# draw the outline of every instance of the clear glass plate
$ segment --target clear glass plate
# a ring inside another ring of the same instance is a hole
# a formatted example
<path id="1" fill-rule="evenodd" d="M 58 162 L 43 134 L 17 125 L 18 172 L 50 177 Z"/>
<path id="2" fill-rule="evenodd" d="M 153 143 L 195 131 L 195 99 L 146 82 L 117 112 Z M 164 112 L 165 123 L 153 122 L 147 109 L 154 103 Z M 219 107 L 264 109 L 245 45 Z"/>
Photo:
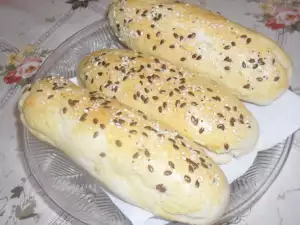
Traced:
<path id="1" fill-rule="evenodd" d="M 38 140 L 30 134 L 26 128 L 24 128 L 25 153 L 29 167 L 36 180 L 49 198 L 60 208 L 80 222 L 88 224 L 106 225 L 119 225 L 132 224 L 119 209 L 112 203 L 107 195 L 102 191 L 100 182 L 94 179 L 62 153 L 54 148 Z M 218 223 L 219 224 L 227 223 L 235 218 L 251 207 L 267 190 L 278 175 L 286 160 L 290 150 L 292 142 L 291 136 L 287 140 L 270 149 L 258 153 L 256 158 L 252 165 L 244 175 L 238 178 L 231 183 L 231 195 L 230 204 L 227 211 Z M 96 22 L 80 31 L 67 40 L 54 51 L 44 63 L 36 75 L 34 81 L 48 75 L 61 75 L 67 78 L 71 78 L 75 76 L 76 70 L 79 62 L 86 55 L 96 50 L 103 48 L 121 48 L 123 47 L 117 40 L 109 26 L 107 20 Z"/>

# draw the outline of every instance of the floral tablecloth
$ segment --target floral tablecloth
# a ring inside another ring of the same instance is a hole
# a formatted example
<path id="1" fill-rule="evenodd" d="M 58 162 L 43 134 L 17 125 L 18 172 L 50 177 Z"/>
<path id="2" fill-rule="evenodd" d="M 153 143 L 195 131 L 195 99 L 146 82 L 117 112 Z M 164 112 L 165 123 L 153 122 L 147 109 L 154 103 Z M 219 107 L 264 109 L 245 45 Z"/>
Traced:
<path id="1" fill-rule="evenodd" d="M 0 224 L 7 225 L 14 224 L 23 225 L 42 224 L 40 225 L 80 224 L 66 214 L 47 199 L 43 192 L 35 182 L 28 169 L 24 156 L 20 131 L 20 125 L 16 108 L 16 103 L 20 94 L 20 88 L 36 71 L 52 50 L 74 33 L 95 21 L 105 17 L 109 0 L 0 0 L 0 136 Z M 189 0 L 189 1 L 221 13 L 225 16 L 246 26 L 264 33 L 278 42 L 292 57 L 294 64 L 294 75 L 292 81 L 292 87 L 295 93 L 300 94 L 300 0 Z M 294 143 L 289 157 L 280 175 L 265 195 L 259 200 L 257 204 L 243 215 L 233 220 L 229 224 L 250 225 L 295 225 L 300 223 L 300 180 L 298 172 L 300 168 L 300 135 L 298 131 L 295 135 Z"/>

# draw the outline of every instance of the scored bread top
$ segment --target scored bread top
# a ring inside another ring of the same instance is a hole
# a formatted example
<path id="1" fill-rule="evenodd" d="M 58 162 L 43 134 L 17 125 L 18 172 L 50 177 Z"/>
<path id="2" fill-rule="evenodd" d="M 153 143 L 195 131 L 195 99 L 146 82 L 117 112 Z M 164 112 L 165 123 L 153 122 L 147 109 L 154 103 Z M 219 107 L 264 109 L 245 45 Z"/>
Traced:
<path id="1" fill-rule="evenodd" d="M 27 87 L 19 102 L 19 109 L 23 124 L 38 138 L 51 144 L 64 152 L 77 163 L 102 182 L 111 191 L 125 201 L 150 211 L 155 214 L 171 220 L 175 219 L 180 221 L 201 224 L 209 224 L 214 220 L 222 215 L 227 206 L 229 197 L 229 185 L 222 171 L 205 153 L 202 148 L 175 132 L 154 121 L 149 120 L 143 112 L 133 110 L 124 106 L 115 100 L 83 89 L 69 81 L 59 77 L 48 77 Z"/>
<path id="2" fill-rule="evenodd" d="M 166 124 L 197 143 L 216 153 L 235 155 L 242 155 L 252 150 L 257 141 L 258 135 L 258 126 L 256 120 L 243 104 L 225 87 L 205 77 L 198 76 L 186 71 L 179 69 L 167 62 L 153 57 L 140 54 L 131 50 L 119 49 L 102 49 L 87 56 L 81 61 L 77 75 L 80 84 L 92 91 L 96 91 L 115 98 L 124 104 L 135 109 L 139 109 L 151 117 Z"/>
<path id="3" fill-rule="evenodd" d="M 125 1 L 117 1 L 111 5 L 109 13 L 109 22 L 118 38 L 130 48 L 171 62 L 178 66 L 182 66 L 190 71 L 200 73 L 226 85 L 242 100 L 262 105 L 269 104 L 280 96 L 289 87 L 289 81 L 292 71 L 292 63 L 284 51 L 272 40 L 261 34 L 228 20 L 220 15 L 191 4 L 180 3 L 173 1 L 149 1 L 129 0 Z"/>

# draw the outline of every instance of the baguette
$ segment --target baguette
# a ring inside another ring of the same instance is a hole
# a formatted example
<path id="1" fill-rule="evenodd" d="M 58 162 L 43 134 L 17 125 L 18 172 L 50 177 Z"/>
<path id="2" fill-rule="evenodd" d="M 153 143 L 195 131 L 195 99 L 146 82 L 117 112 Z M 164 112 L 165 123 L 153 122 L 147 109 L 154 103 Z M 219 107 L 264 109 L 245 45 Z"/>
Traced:
<path id="1" fill-rule="evenodd" d="M 57 77 L 49 77 L 33 84 L 25 90 L 19 101 L 19 109 L 22 122 L 33 135 L 66 153 L 71 159 L 104 184 L 107 189 L 125 201 L 149 211 L 156 215 L 167 219 L 196 224 L 211 224 L 220 218 L 226 209 L 229 199 L 229 185 L 223 172 L 204 152 L 201 148 L 185 138 L 155 122 L 148 119 L 142 112 L 138 112 L 126 107 L 115 100 L 83 89 L 67 80 Z"/>
<path id="2" fill-rule="evenodd" d="M 280 96 L 289 86 L 289 82 L 292 72 L 292 64 L 290 59 L 284 51 L 272 40 L 261 34 L 228 20 L 220 15 L 191 4 L 187 4 L 171 1 L 153 0 L 149 1 L 137 0 L 128 0 L 126 1 L 115 1 L 111 4 L 108 16 L 110 25 L 119 39 L 131 49 L 148 54 L 167 60 L 179 67 L 183 67 L 202 76 L 206 76 L 229 87 L 236 96 L 242 100 L 260 105 L 268 105 Z"/>
<path id="3" fill-rule="evenodd" d="M 259 132 L 256 120 L 243 104 L 235 96 L 231 94 L 227 88 L 207 78 L 193 75 L 189 72 L 177 69 L 171 64 L 165 61 L 124 49 L 102 49 L 91 54 L 85 57 L 80 63 L 77 75 L 79 83 L 91 91 L 97 91 L 110 97 L 114 97 L 122 103 L 137 110 L 140 109 L 149 116 L 167 125 L 187 137 L 205 147 L 212 152 L 211 156 L 219 165 L 230 161 L 232 157 L 244 155 L 253 149 L 257 141 Z"/>

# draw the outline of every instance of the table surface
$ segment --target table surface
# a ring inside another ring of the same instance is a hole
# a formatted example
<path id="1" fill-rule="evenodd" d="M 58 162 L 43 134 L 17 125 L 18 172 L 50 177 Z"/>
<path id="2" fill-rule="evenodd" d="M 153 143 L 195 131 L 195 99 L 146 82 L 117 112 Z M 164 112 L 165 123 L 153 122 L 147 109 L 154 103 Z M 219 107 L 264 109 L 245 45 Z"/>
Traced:
<path id="1" fill-rule="evenodd" d="M 6 80 L 13 81 L 14 76 L 7 76 L 11 71 L 21 73 L 25 76 L 32 75 L 21 71 L 28 65 L 38 66 L 52 50 L 74 33 L 95 21 L 104 18 L 109 0 L 0 0 L 0 75 L 6 75 Z M 30 225 L 35 224 L 41 225 L 76 224 L 75 221 L 48 201 L 42 191 L 32 180 L 32 176 L 24 162 L 24 153 L 16 110 L 16 103 L 20 94 L 20 84 L 5 84 L 2 77 L 0 77 L 0 214 L 0 224 Z M 294 64 L 294 73 L 291 84 L 294 92 L 300 95 L 300 60 L 298 56 L 300 49 L 300 0 L 189 0 L 195 3 L 212 10 L 217 11 L 230 19 L 257 30 L 267 35 L 275 40 L 286 50 L 293 60 Z M 300 132 L 296 132 L 291 154 L 279 176 L 264 196 L 249 210 L 242 215 L 229 224 L 250 225 L 295 225 L 300 223 L 300 180 L 298 172 L 300 168 Z M 6 67 L 9 63 L 17 68 Z"/>

